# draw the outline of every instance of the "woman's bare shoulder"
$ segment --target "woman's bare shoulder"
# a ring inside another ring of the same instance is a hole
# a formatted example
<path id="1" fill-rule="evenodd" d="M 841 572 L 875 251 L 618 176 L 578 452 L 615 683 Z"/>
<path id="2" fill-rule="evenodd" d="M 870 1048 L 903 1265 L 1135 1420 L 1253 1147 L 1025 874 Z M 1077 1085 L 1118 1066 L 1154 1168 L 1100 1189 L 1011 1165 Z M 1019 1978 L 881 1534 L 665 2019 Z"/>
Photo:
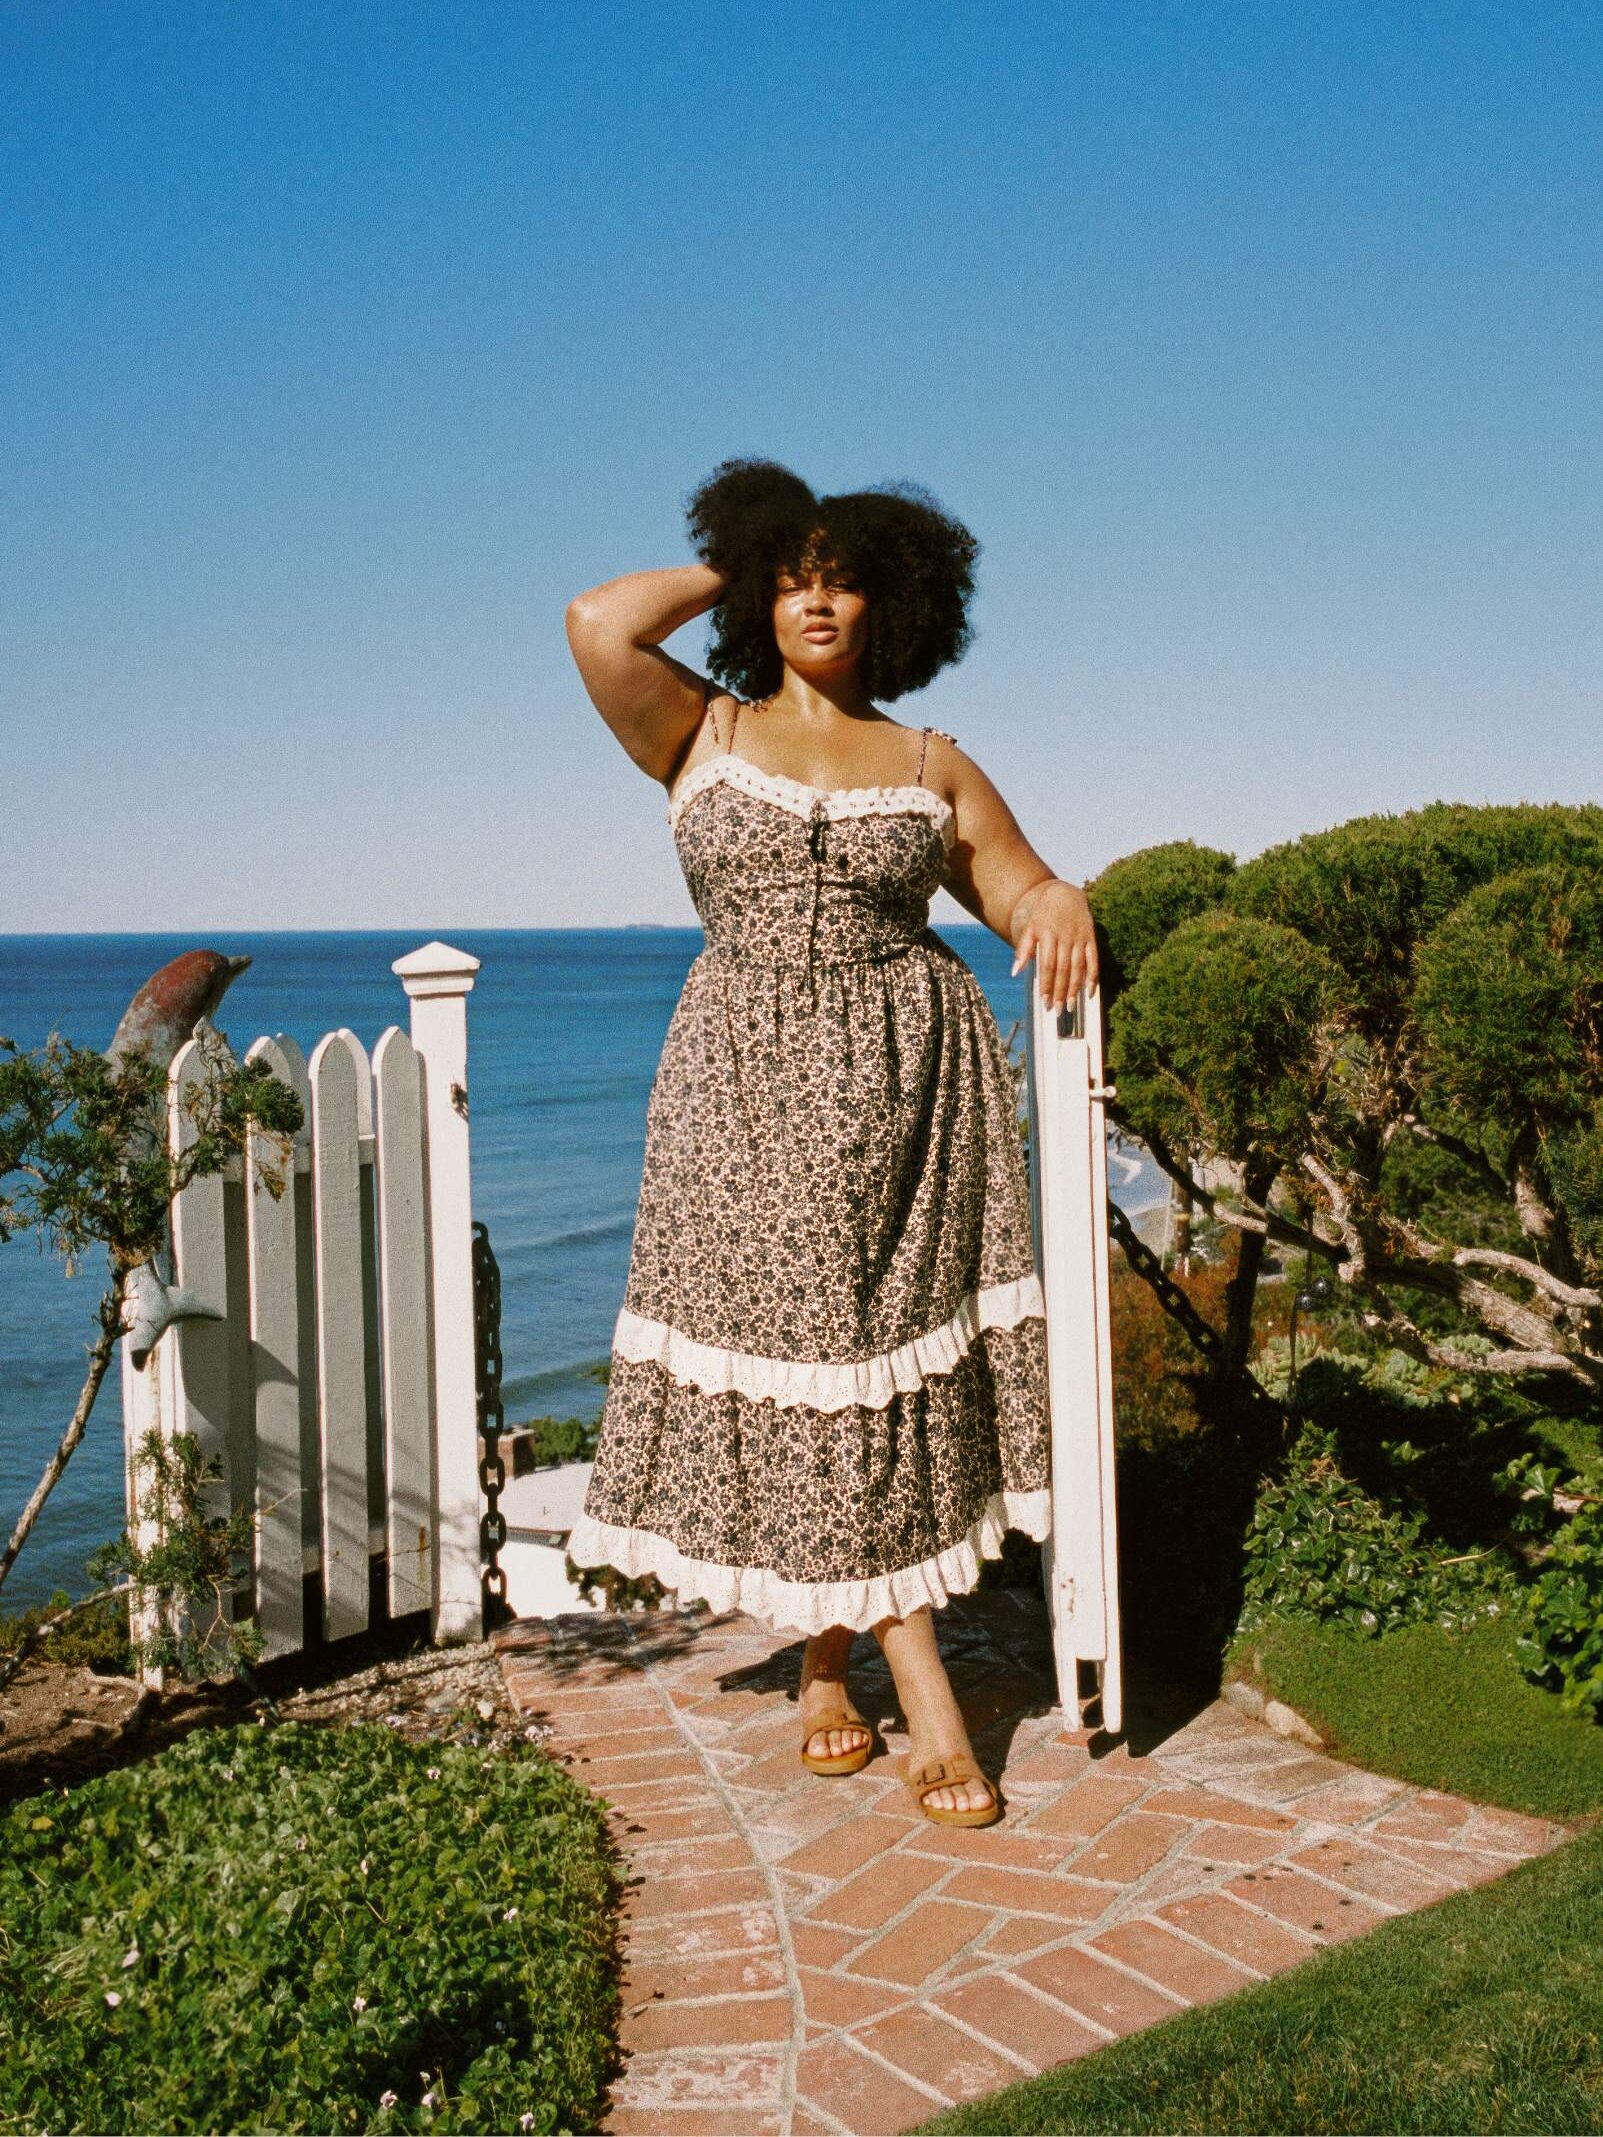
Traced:
<path id="1" fill-rule="evenodd" d="M 729 746 L 737 714 L 746 701 L 708 680 L 704 684 L 705 700 L 702 718 L 692 733 L 688 745 L 661 782 L 671 797 L 680 780 L 698 764 L 723 751 Z"/>
<path id="2" fill-rule="evenodd" d="M 931 724 L 912 731 L 921 737 L 922 783 L 941 795 L 950 804 L 955 805 L 959 798 L 966 771 L 972 762 L 960 748 L 955 735 Z"/>

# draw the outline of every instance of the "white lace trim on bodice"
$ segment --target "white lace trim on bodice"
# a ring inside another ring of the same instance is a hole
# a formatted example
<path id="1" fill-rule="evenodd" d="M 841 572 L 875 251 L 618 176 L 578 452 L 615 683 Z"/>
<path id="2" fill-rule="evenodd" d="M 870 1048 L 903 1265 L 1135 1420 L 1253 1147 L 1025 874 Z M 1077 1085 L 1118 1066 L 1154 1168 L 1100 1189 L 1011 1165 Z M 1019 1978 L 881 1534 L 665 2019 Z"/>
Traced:
<path id="1" fill-rule="evenodd" d="M 734 1566 L 685 1556 L 670 1539 L 650 1531 L 616 1526 L 580 1514 L 568 1540 L 568 1552 L 577 1566 L 611 1566 L 633 1580 L 650 1573 L 683 1602 L 700 1599 L 719 1611 L 740 1610 L 772 1626 L 812 1633 L 840 1624 L 864 1631 L 888 1617 L 903 1618 L 922 1606 L 939 1608 L 954 1594 L 967 1593 L 976 1586 L 982 1559 L 999 1557 L 1007 1529 L 1018 1528 L 1039 1542 L 1051 1532 L 1051 1493 L 1044 1490 L 995 1493 L 962 1539 L 930 1558 L 884 1575 L 853 1580 L 813 1583 L 789 1580 L 768 1569 Z"/>
<path id="2" fill-rule="evenodd" d="M 686 807 L 703 791 L 724 782 L 800 817 L 810 819 L 816 803 L 822 803 L 822 813 L 831 820 L 912 813 L 922 814 L 934 821 L 945 848 L 950 849 L 955 839 L 955 814 L 949 802 L 929 788 L 917 784 L 854 787 L 828 791 L 762 769 L 730 751 L 704 760 L 687 773 L 667 807 L 668 824 L 674 828 Z"/>
<path id="3" fill-rule="evenodd" d="M 676 1382 L 710 1393 L 738 1392 L 754 1400 L 771 1400 L 780 1406 L 805 1405 L 828 1413 L 850 1407 L 885 1408 L 895 1393 L 916 1391 L 929 1378 L 951 1371 L 967 1353 L 982 1328 L 1012 1328 L 1027 1317 L 1045 1315 L 1039 1275 L 1033 1271 L 1015 1280 L 969 1291 L 949 1319 L 891 1351 L 858 1360 L 821 1361 L 772 1358 L 701 1342 L 668 1323 L 622 1308 L 616 1321 L 613 1352 L 632 1363 L 658 1361 Z"/>

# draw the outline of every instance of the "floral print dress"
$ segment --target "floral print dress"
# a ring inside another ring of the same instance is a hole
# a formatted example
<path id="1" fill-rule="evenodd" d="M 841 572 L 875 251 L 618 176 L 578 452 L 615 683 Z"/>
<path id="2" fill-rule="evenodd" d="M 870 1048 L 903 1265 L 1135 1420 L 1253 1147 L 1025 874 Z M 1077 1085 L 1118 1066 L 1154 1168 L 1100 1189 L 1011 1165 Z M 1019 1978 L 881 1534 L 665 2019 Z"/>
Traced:
<path id="1" fill-rule="evenodd" d="M 670 1021 L 648 1105 L 641 1191 L 594 1467 L 568 1551 L 576 1564 L 656 1576 L 671 1591 L 799 1631 L 869 1626 L 972 1588 L 1010 1526 L 1044 1538 L 1051 1518 L 1045 1325 L 1014 1079 L 1000 1031 L 971 969 L 927 924 L 956 831 L 951 806 L 922 782 L 928 727 L 911 784 L 823 790 L 762 770 L 733 751 L 737 702 L 726 747 L 681 776 L 667 816 L 704 934 Z"/>

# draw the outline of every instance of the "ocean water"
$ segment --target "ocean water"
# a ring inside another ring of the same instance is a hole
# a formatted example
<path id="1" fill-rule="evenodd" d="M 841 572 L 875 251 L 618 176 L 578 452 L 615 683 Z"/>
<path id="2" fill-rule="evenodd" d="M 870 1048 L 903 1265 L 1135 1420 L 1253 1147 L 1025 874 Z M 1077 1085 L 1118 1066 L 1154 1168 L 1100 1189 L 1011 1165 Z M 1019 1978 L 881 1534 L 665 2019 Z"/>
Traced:
<path id="1" fill-rule="evenodd" d="M 605 1362 L 625 1282 L 643 1158 L 647 1099 L 669 1019 L 702 935 L 698 928 L 448 931 L 445 938 L 482 960 L 467 1011 L 475 1217 L 485 1221 L 501 1269 L 505 1414 L 509 1424 L 537 1416 L 594 1418 L 605 1391 L 586 1369 Z M 431 937 L 410 932 L 0 936 L 0 1034 L 32 1049 L 54 1029 L 78 1045 L 105 1048 L 133 992 L 175 955 L 198 944 L 254 959 L 230 990 L 215 1020 L 239 1057 L 260 1033 L 289 1031 L 308 1054 L 325 1031 L 347 1025 L 370 1051 L 389 1024 L 408 1024 L 408 1002 L 390 964 Z M 8 1536 L 73 1410 L 95 1333 L 94 1306 L 108 1278 L 103 1254 L 72 1275 L 30 1235 L 0 1246 L 0 1517 Z M 83 1559 L 123 1525 L 123 1467 L 118 1369 L 114 1361 L 82 1443 L 1 1594 L 6 1609 L 20 1609 L 62 1587 L 75 1597 L 90 1592 Z M 973 924 L 937 928 L 975 971 L 1005 1038 L 1020 1046 L 1028 974 L 1009 977 L 1010 949 L 989 929 Z M 1114 1194 L 1131 1211 L 1161 1198 L 1161 1181 L 1149 1165 L 1127 1158 L 1113 1166 Z"/>

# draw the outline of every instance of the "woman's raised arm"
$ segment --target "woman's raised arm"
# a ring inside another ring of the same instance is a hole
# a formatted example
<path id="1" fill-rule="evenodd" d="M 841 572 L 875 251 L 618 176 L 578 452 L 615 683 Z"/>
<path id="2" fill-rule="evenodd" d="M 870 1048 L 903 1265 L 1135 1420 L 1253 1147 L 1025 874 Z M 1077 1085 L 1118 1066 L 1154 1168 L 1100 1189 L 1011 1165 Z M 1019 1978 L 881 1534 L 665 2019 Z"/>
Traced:
<path id="1" fill-rule="evenodd" d="M 635 572 L 609 580 L 575 597 L 566 608 L 567 639 L 589 696 L 632 760 L 651 776 L 669 785 L 703 716 L 708 688 L 703 676 L 663 651 L 659 642 L 689 620 L 715 606 L 727 581 L 708 565 L 696 564 Z"/>

